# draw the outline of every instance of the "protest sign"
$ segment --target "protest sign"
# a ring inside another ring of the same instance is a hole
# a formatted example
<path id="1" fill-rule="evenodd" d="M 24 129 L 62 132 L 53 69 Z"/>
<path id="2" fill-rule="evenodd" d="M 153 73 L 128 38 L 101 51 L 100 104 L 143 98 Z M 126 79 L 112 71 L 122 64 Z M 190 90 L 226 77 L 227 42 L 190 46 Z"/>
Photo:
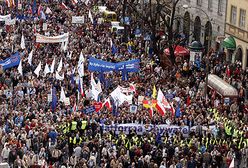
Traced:
<path id="1" fill-rule="evenodd" d="M 19 52 L 18 52 L 14 54 L 8 58 L 4 59 L 6 60 L 0 61 L 0 64 L 3 68 L 3 70 L 7 70 L 6 69 L 14 67 L 19 65 L 19 63 L 21 59 Z"/>
<path id="2" fill-rule="evenodd" d="M 68 97 L 64 99 L 64 102 L 66 106 L 69 106 L 70 105 L 70 101 L 69 97 Z"/>
<path id="3" fill-rule="evenodd" d="M 135 105 L 131 105 L 130 108 L 130 112 L 132 113 L 136 113 L 137 111 L 137 106 Z"/>
<path id="4" fill-rule="evenodd" d="M 67 42 L 69 38 L 69 33 L 64 33 L 63 35 L 53 36 L 45 36 L 40 34 L 36 34 L 36 42 L 39 43 L 54 43 Z"/>
<path id="5" fill-rule="evenodd" d="M 121 62 L 117 63 L 113 63 L 105 61 L 91 57 L 90 56 L 89 61 L 88 70 L 91 71 L 103 72 L 114 71 L 121 71 L 125 69 L 126 67 L 126 71 L 129 72 L 138 72 L 139 70 L 139 65 L 140 61 L 141 60 L 137 59 L 126 61 Z"/>
<path id="6" fill-rule="evenodd" d="M 93 113 L 94 111 L 95 113 L 95 106 L 90 106 L 90 107 L 83 109 L 83 113 L 87 115 L 89 115 Z"/>
<path id="7" fill-rule="evenodd" d="M 182 133 L 184 137 L 188 137 L 190 132 L 192 132 L 196 130 L 196 126 L 189 128 L 189 126 L 180 126 L 164 124 L 158 125 L 146 124 L 148 125 L 138 124 L 128 123 L 126 124 L 120 124 L 106 125 L 102 124 L 101 126 L 104 132 L 113 131 L 115 131 L 116 134 L 118 134 L 122 131 L 124 132 L 122 133 L 128 134 L 133 130 L 139 135 L 141 135 L 147 132 L 151 132 L 154 131 L 161 134 L 168 133 L 169 136 L 173 136 L 176 132 L 180 132 Z M 209 126 L 209 129 L 212 130 L 216 128 L 215 124 L 211 126 Z M 206 126 L 202 126 L 202 130 L 205 131 L 207 131 L 207 127 Z"/>
<path id="8" fill-rule="evenodd" d="M 84 22 L 84 16 L 72 16 L 72 23 L 75 24 L 83 24 Z"/>

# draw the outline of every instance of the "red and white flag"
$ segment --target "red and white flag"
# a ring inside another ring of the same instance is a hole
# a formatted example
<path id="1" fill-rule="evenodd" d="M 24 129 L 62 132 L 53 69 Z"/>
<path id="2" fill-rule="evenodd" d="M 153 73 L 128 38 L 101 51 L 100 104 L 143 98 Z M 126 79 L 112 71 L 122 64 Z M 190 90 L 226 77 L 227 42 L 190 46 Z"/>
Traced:
<path id="1" fill-rule="evenodd" d="M 134 84 L 132 82 L 130 85 L 130 90 L 134 92 L 135 94 L 136 92 L 136 88 Z"/>
<path id="2" fill-rule="evenodd" d="M 152 105 L 149 109 L 149 112 L 150 118 L 153 118 L 154 112 L 153 113 L 153 109 Z"/>
<path id="3" fill-rule="evenodd" d="M 37 13 L 39 17 L 41 14 L 42 8 L 41 3 L 38 8 L 38 13 Z"/>
<path id="4" fill-rule="evenodd" d="M 10 0 L 5 0 L 6 6 L 9 7 L 10 7 L 11 3 L 10 5 Z"/>
<path id="5" fill-rule="evenodd" d="M 72 4 L 75 5 L 79 2 L 76 0 L 71 0 Z"/>
<path id="6" fill-rule="evenodd" d="M 77 107 L 76 100 L 73 107 L 73 112 L 76 112 L 77 111 Z"/>
<path id="7" fill-rule="evenodd" d="M 106 99 L 106 100 L 103 105 L 104 106 L 106 106 L 109 111 L 112 111 L 112 106 L 111 105 L 110 98 Z"/>
<path id="8" fill-rule="evenodd" d="M 167 109 L 171 109 L 171 107 L 169 103 L 166 99 L 164 95 L 161 90 L 162 89 L 159 89 L 157 97 L 157 101 L 156 108 L 161 115 L 163 116 L 165 113 Z"/>
<path id="9" fill-rule="evenodd" d="M 166 110 L 161 102 L 158 101 L 155 107 L 156 107 L 157 111 L 159 112 L 161 116 L 164 116 L 166 112 Z"/>
<path id="10" fill-rule="evenodd" d="M 61 4 L 61 8 L 65 10 L 66 10 L 70 9 L 62 2 Z"/>
<path id="11" fill-rule="evenodd" d="M 31 14 L 32 14 L 32 8 L 30 4 L 28 8 L 28 13 Z"/>
<path id="12" fill-rule="evenodd" d="M 230 163 L 229 168 L 234 168 L 234 159 L 233 157 L 231 164 Z"/>

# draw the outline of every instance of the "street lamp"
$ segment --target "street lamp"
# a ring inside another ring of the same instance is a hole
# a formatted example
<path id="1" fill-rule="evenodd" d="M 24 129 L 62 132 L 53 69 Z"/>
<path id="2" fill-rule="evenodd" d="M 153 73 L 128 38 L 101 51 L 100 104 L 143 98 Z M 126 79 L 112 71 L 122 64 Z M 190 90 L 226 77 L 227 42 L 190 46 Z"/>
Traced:
<path id="1" fill-rule="evenodd" d="M 207 94 L 208 82 L 209 66 L 209 58 L 207 54 L 206 57 L 206 74 L 205 89 L 205 94 L 207 100 Z M 202 9 L 201 8 L 188 6 L 187 4 L 184 4 L 182 7 L 185 9 L 193 8 L 197 9 L 201 11 L 206 15 L 208 22 L 211 22 L 209 15 Z M 208 42 L 207 46 L 208 50 L 210 49 L 210 45 L 211 39 L 212 38 L 208 37 Z M 210 25 L 208 28 L 208 36 L 210 36 Z"/>

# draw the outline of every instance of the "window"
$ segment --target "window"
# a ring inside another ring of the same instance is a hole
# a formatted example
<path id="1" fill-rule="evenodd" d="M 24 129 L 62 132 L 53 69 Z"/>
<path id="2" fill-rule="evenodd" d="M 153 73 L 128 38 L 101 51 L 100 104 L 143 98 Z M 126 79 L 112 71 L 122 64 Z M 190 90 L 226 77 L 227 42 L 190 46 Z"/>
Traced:
<path id="1" fill-rule="evenodd" d="M 222 14 L 222 0 L 218 0 L 218 14 Z"/>
<path id="2" fill-rule="evenodd" d="M 211 10 L 212 10 L 212 0 L 208 0 L 208 9 Z"/>
<path id="3" fill-rule="evenodd" d="M 246 14 L 246 10 L 242 9 L 240 9 L 240 15 L 239 22 L 239 26 L 244 28 L 245 26 Z"/>
<path id="4" fill-rule="evenodd" d="M 197 5 L 201 6 L 202 2 L 202 0 L 197 0 Z"/>
<path id="5" fill-rule="evenodd" d="M 230 23 L 234 25 L 236 24 L 237 11 L 237 7 L 233 6 L 231 6 L 231 12 Z"/>

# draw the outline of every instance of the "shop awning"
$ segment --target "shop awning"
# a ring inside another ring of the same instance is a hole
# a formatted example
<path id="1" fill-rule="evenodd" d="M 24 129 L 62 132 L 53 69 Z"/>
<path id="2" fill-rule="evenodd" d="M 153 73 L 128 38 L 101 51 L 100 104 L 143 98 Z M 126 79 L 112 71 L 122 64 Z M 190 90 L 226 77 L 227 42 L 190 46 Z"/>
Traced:
<path id="1" fill-rule="evenodd" d="M 238 95 L 238 93 L 236 89 L 232 86 L 226 82 L 216 75 L 210 74 L 208 77 L 208 86 L 215 90 L 221 95 L 224 97 L 237 97 Z"/>
<path id="2" fill-rule="evenodd" d="M 236 43 L 235 39 L 231 36 L 226 38 L 225 38 L 223 42 L 223 46 L 227 49 L 231 50 L 235 50 L 236 48 Z"/>
<path id="3" fill-rule="evenodd" d="M 188 49 L 178 45 L 175 49 L 174 52 L 175 56 L 177 57 L 190 55 L 190 53 Z M 169 48 L 166 48 L 164 52 L 165 52 L 166 55 L 170 55 L 170 53 Z"/>

